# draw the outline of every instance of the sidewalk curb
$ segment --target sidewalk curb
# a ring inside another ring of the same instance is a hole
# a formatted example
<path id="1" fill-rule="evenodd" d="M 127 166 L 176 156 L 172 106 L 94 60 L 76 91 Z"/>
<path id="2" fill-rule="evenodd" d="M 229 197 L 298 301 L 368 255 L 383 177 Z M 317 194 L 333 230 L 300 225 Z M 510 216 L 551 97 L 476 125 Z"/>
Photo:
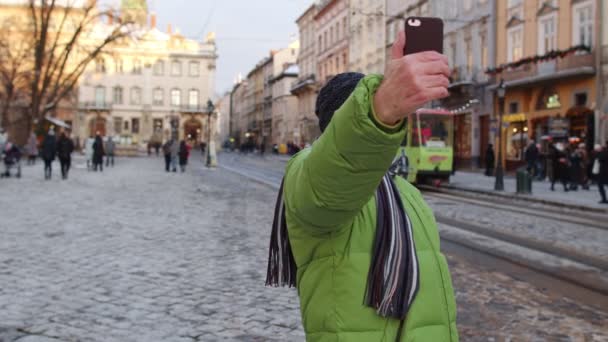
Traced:
<path id="1" fill-rule="evenodd" d="M 489 190 L 484 190 L 460 186 L 456 186 L 447 184 L 440 187 L 434 187 L 433 191 L 448 193 L 450 192 L 444 190 L 451 190 L 474 193 L 509 199 L 514 199 L 537 203 L 572 209 L 575 209 L 605 214 L 608 213 L 608 209 L 597 208 L 583 205 L 538 198 L 534 198 L 529 195 L 513 193 L 498 192 Z M 420 188 L 424 189 L 425 185 Z"/>

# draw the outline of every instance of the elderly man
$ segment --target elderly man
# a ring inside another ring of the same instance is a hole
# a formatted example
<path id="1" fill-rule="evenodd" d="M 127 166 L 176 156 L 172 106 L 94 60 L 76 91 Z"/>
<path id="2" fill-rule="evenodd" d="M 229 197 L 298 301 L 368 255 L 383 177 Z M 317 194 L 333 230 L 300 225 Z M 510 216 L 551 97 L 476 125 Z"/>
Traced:
<path id="1" fill-rule="evenodd" d="M 439 237 L 433 214 L 417 189 L 401 178 L 392 178 L 387 172 L 404 137 L 404 118 L 425 103 L 447 96 L 449 69 L 446 56 L 430 51 L 404 56 L 405 35 L 401 31 L 393 48 L 384 76 L 347 73 L 336 76 L 319 92 L 316 109 L 322 134 L 315 143 L 292 158 L 288 165 L 277 203 L 269 256 L 267 284 L 296 286 L 300 297 L 301 311 L 307 341 L 458 341 L 454 295 L 446 261 L 439 248 Z"/>

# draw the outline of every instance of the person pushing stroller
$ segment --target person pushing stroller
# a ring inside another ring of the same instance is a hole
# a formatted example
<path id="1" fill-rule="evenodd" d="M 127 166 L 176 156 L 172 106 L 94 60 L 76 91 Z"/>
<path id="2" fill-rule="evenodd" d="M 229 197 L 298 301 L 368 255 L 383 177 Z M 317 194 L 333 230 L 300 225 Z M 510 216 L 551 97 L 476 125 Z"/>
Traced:
<path id="1" fill-rule="evenodd" d="M 17 146 L 10 142 L 7 142 L 4 147 L 4 150 L 2 151 L 3 159 L 5 167 L 5 171 L 1 174 L 3 178 L 5 177 L 7 178 L 11 176 L 11 169 L 16 169 L 16 177 L 19 178 L 21 177 L 21 164 L 20 166 L 21 155 L 22 155 L 20 150 Z"/>

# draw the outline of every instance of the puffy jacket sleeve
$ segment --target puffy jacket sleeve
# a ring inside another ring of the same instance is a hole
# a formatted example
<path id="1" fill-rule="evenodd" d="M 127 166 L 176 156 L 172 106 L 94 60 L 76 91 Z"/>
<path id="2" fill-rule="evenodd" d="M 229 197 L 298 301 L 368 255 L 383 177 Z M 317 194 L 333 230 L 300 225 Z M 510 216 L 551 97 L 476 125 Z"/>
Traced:
<path id="1" fill-rule="evenodd" d="M 287 168 L 284 191 L 287 213 L 294 220 L 304 227 L 311 227 L 313 233 L 325 233 L 350 223 L 355 216 L 374 194 L 377 187 L 395 157 L 396 151 L 405 134 L 401 125 L 394 127 L 388 127 L 379 123 L 372 111 L 372 98 L 381 81 L 381 76 L 371 75 L 362 79 L 353 92 L 340 109 L 336 111 L 327 129 L 309 150 L 305 150 L 291 160 Z"/>

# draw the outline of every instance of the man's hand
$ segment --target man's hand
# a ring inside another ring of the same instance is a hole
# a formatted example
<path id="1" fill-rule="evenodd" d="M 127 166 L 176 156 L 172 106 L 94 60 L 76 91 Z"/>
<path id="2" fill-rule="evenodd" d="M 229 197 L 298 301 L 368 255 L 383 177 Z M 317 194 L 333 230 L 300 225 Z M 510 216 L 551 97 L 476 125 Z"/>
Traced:
<path id="1" fill-rule="evenodd" d="M 448 90 L 450 70 L 448 64 L 447 57 L 434 51 L 427 51 L 404 56 L 403 52 L 406 42 L 405 31 L 400 31 L 391 51 L 391 59 L 387 64 L 383 80 L 373 99 L 374 108 L 379 120 L 386 124 L 391 125 L 395 124 L 427 102 L 449 96 Z"/>

